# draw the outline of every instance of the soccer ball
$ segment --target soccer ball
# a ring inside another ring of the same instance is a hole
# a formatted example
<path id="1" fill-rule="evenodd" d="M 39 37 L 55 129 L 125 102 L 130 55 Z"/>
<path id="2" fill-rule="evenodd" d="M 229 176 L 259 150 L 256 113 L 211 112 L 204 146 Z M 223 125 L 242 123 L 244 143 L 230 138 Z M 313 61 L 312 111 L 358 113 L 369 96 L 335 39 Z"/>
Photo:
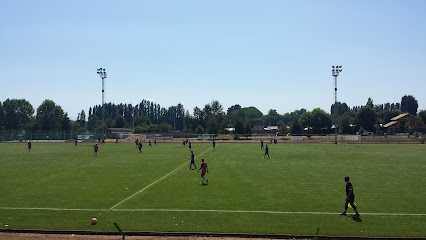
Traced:
<path id="1" fill-rule="evenodd" d="M 91 224 L 94 225 L 98 224 L 97 223 L 97 218 L 92 218 L 91 220 Z"/>

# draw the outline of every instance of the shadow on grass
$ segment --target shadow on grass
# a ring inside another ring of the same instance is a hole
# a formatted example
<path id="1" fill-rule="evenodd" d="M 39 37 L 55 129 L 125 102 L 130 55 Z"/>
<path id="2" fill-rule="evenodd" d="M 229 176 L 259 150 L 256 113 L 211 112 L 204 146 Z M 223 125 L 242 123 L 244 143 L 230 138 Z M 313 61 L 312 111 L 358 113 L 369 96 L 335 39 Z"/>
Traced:
<path id="1" fill-rule="evenodd" d="M 358 222 L 362 222 L 362 219 L 358 216 L 352 215 L 354 216 L 350 216 L 354 221 Z"/>

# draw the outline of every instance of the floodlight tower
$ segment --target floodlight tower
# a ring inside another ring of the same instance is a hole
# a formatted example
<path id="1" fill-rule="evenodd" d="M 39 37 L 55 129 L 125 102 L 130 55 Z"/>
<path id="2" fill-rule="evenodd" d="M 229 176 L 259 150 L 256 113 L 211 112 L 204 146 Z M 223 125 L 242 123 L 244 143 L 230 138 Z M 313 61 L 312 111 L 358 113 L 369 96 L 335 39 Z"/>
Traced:
<path id="1" fill-rule="evenodd" d="M 106 69 L 102 68 L 98 68 L 97 70 L 97 74 L 101 77 L 102 81 L 102 136 L 104 136 L 104 92 L 105 94 L 104 87 L 104 79 L 108 77 L 107 76 Z"/>
<path id="2" fill-rule="evenodd" d="M 342 70 L 342 66 L 332 66 L 332 75 L 334 78 L 334 89 L 335 91 L 334 96 L 335 102 L 333 112 L 334 110 L 334 118 L 335 136 L 335 144 L 337 144 L 337 77 Z"/>

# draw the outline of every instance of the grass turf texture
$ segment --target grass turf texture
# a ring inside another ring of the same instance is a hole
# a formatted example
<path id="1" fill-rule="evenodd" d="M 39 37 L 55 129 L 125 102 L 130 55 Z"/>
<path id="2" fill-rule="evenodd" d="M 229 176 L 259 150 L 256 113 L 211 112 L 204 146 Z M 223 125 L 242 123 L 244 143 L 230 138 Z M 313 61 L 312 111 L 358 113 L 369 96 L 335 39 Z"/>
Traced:
<path id="1" fill-rule="evenodd" d="M 209 185 L 200 185 L 201 178 L 199 173 L 189 170 L 190 151 L 179 144 L 160 144 L 149 149 L 145 143 L 141 155 L 134 144 L 109 144 L 99 147 L 99 156 L 94 156 L 92 144 L 80 144 L 78 149 L 73 148 L 74 143 L 33 143 L 32 153 L 27 152 L 25 143 L 17 144 L 0 144 L 0 228 L 84 230 L 103 230 L 116 231 L 113 222 L 117 222 L 124 231 L 179 231 L 290 234 L 314 234 L 318 226 L 322 235 L 371 236 L 426 236 L 426 209 L 424 205 L 426 178 L 426 151 L 423 145 L 270 145 L 271 159 L 264 159 L 259 144 L 218 144 L 214 153 L 210 144 L 192 144 L 198 168 L 201 158 L 205 158 L 209 168 Z M 343 211 L 345 194 L 345 184 L 343 178 L 347 175 L 351 177 L 358 207 L 361 215 L 360 219 L 352 218 L 353 210 L 348 209 L 348 217 L 337 215 Z M 92 217 L 98 218 L 98 224 L 94 226 L 89 224 Z M 387 213 L 410 214 L 424 214 L 420 215 L 387 215 Z M 129 197 L 151 184 L 142 193 Z M 385 215 L 373 215 L 367 213 L 381 213 Z M 203 210 L 226 210 L 222 211 L 207 211 Z"/>

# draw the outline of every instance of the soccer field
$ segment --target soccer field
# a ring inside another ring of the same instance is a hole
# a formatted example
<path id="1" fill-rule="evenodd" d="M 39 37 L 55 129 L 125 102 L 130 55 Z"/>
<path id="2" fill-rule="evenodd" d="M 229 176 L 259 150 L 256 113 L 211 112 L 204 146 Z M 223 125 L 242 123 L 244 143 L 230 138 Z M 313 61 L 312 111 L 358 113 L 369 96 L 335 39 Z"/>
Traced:
<path id="1" fill-rule="evenodd" d="M 124 231 L 228 232 L 233 233 L 314 234 L 318 226 L 322 235 L 357 236 L 426 236 L 426 190 L 426 145 L 321 145 L 287 144 L 269 145 L 271 159 L 264 159 L 259 144 L 238 144 L 218 143 L 214 152 L 210 144 L 196 143 L 192 145 L 198 169 L 202 157 L 207 161 L 209 172 L 206 176 L 210 179 L 209 185 L 201 185 L 200 173 L 189 169 L 190 151 L 179 144 L 159 144 L 149 149 L 145 143 L 141 154 L 134 144 L 108 144 L 99 147 L 99 155 L 94 157 L 93 144 L 79 144 L 79 148 L 73 148 L 74 143 L 33 143 L 30 154 L 25 143 L 0 143 L 0 228 L 115 231 L 113 223 L 117 222 Z M 353 217 L 354 211 L 349 208 L 347 217 L 338 215 L 343 212 L 345 196 L 344 176 L 350 176 L 354 186 L 355 200 L 361 215 L 359 219 Z M 89 225 L 92 217 L 98 218 L 98 225 Z"/>

